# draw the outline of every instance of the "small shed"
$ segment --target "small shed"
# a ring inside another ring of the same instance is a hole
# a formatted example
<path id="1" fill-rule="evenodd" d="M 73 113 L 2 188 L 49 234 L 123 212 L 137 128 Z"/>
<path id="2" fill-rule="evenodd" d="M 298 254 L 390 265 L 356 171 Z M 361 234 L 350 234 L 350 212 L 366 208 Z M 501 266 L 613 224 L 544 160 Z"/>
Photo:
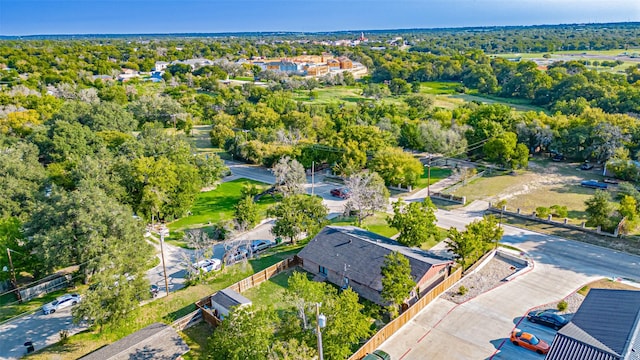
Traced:
<path id="1" fill-rule="evenodd" d="M 250 300 L 243 296 L 239 293 L 231 289 L 227 288 L 217 292 L 211 296 L 211 307 L 215 315 L 217 309 L 217 316 L 221 321 L 233 308 L 238 307 L 250 306 L 252 304 L 251 300 Z"/>

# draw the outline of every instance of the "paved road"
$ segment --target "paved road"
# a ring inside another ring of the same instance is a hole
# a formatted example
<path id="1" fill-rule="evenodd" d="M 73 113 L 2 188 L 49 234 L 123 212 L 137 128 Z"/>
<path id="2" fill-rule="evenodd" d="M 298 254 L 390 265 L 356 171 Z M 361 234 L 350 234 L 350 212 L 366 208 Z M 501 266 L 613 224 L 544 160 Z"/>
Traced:
<path id="1" fill-rule="evenodd" d="M 72 324 L 71 309 L 67 308 L 53 314 L 45 315 L 40 311 L 22 317 L 0 326 L 0 359 L 16 359 L 25 354 L 26 349 L 23 344 L 27 341 L 32 341 L 36 350 L 58 341 L 61 329 L 67 329 L 70 335 L 74 334 L 84 329 L 81 325 Z"/>
<path id="2" fill-rule="evenodd" d="M 501 345 L 507 354 L 501 352 L 495 358 L 527 359 L 531 355 L 521 349 L 513 349 L 507 338 L 515 324 L 531 307 L 556 302 L 579 288 L 586 283 L 601 277 L 617 276 L 635 279 L 640 277 L 640 257 L 587 244 L 553 237 L 506 226 L 503 242 L 521 248 L 535 261 L 535 267 L 529 273 L 460 305 L 439 298 L 423 310 L 419 315 L 383 344 L 381 348 L 389 352 L 394 359 L 416 359 L 435 358 L 462 359 L 488 359 Z M 438 223 L 450 226 L 462 227 L 474 218 L 455 211 L 450 212 L 438 211 Z M 552 336 L 543 335 L 544 339 L 551 340 Z"/>

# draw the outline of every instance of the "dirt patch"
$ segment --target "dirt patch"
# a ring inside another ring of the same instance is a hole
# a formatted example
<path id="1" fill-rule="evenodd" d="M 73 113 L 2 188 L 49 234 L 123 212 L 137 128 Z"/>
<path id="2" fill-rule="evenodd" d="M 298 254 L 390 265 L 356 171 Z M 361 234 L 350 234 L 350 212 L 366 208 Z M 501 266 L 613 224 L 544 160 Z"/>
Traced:
<path id="1" fill-rule="evenodd" d="M 513 274 L 524 266 L 523 265 L 511 260 L 502 257 L 498 255 L 493 257 L 487 264 L 478 271 L 462 279 L 457 286 L 451 289 L 442 295 L 443 298 L 459 304 L 490 290 L 505 282 L 505 278 Z M 468 290 L 462 295 L 460 290 L 463 287 Z"/>

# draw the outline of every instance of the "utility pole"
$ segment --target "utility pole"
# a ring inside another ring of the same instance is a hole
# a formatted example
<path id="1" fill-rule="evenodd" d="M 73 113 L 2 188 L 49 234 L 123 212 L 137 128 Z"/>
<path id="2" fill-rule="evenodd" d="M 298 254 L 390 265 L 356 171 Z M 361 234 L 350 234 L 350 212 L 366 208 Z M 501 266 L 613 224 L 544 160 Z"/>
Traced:
<path id="1" fill-rule="evenodd" d="M 14 251 L 7 247 L 7 251 L 9 262 L 11 274 L 11 281 L 12 285 L 15 290 L 16 296 L 18 300 L 18 302 L 22 303 L 21 295 L 17 285 L 17 281 L 15 273 L 15 269 L 12 262 L 11 251 Z"/>
<path id="2" fill-rule="evenodd" d="M 160 230 L 160 237 L 161 255 L 163 268 L 165 284 L 166 295 L 168 298 L 169 294 L 168 280 L 165 262 L 164 252 L 163 248 L 164 238 L 168 233 L 168 229 L 163 225 L 161 229 Z"/>
<path id="3" fill-rule="evenodd" d="M 427 186 L 428 198 L 430 198 L 430 179 L 431 167 L 431 163 L 432 157 L 430 153 L 428 161 L 428 184 Z"/>
<path id="4" fill-rule="evenodd" d="M 312 161 L 311 177 L 312 179 L 312 196 L 314 196 L 314 161 Z"/>
<path id="5" fill-rule="evenodd" d="M 321 332 L 321 328 L 324 328 L 326 325 L 326 318 L 322 313 L 321 315 L 319 311 L 320 303 L 316 303 L 316 324 L 317 344 L 318 350 L 319 360 L 324 360 L 323 353 L 322 337 Z"/>

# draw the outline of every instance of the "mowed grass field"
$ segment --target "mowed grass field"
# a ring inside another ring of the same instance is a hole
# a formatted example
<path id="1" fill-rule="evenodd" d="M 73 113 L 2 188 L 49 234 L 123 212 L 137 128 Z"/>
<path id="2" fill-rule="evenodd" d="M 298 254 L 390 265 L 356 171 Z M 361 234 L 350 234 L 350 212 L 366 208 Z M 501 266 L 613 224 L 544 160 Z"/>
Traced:
<path id="1" fill-rule="evenodd" d="M 441 180 L 450 176 L 452 172 L 451 169 L 435 167 L 431 167 L 430 178 L 430 183 L 429 180 L 429 174 L 428 167 L 425 167 L 424 173 L 423 173 L 416 186 L 418 188 L 427 188 L 428 183 L 433 184 Z"/>
<path id="2" fill-rule="evenodd" d="M 530 162 L 530 170 L 524 171 L 519 171 L 517 175 L 499 174 L 490 175 L 476 179 L 457 189 L 453 193 L 459 196 L 466 196 L 468 203 L 478 200 L 486 200 L 494 203 L 505 199 L 508 210 L 513 211 L 519 208 L 523 213 L 532 213 L 538 207 L 549 207 L 553 205 L 566 206 L 569 212 L 569 218 L 578 223 L 586 219 L 585 206 L 585 201 L 594 195 L 595 190 L 580 186 L 581 180 L 594 179 L 602 181 L 601 169 L 595 169 L 588 171 L 579 170 L 579 163 L 555 163 L 545 159 L 538 159 Z M 614 201 L 616 194 L 613 185 L 609 190 Z"/>
<path id="3" fill-rule="evenodd" d="M 214 190 L 199 193 L 195 202 L 191 209 L 191 215 L 186 216 L 171 223 L 168 226 L 171 231 L 175 231 L 184 229 L 201 227 L 216 223 L 221 220 L 229 220 L 233 218 L 234 211 L 234 207 L 241 198 L 241 191 L 247 185 L 252 184 L 265 189 L 269 186 L 260 182 L 247 179 L 238 179 L 231 181 L 222 183 Z M 276 202 L 272 196 L 264 196 L 257 203 L 262 216 L 266 215 L 267 208 Z"/>

